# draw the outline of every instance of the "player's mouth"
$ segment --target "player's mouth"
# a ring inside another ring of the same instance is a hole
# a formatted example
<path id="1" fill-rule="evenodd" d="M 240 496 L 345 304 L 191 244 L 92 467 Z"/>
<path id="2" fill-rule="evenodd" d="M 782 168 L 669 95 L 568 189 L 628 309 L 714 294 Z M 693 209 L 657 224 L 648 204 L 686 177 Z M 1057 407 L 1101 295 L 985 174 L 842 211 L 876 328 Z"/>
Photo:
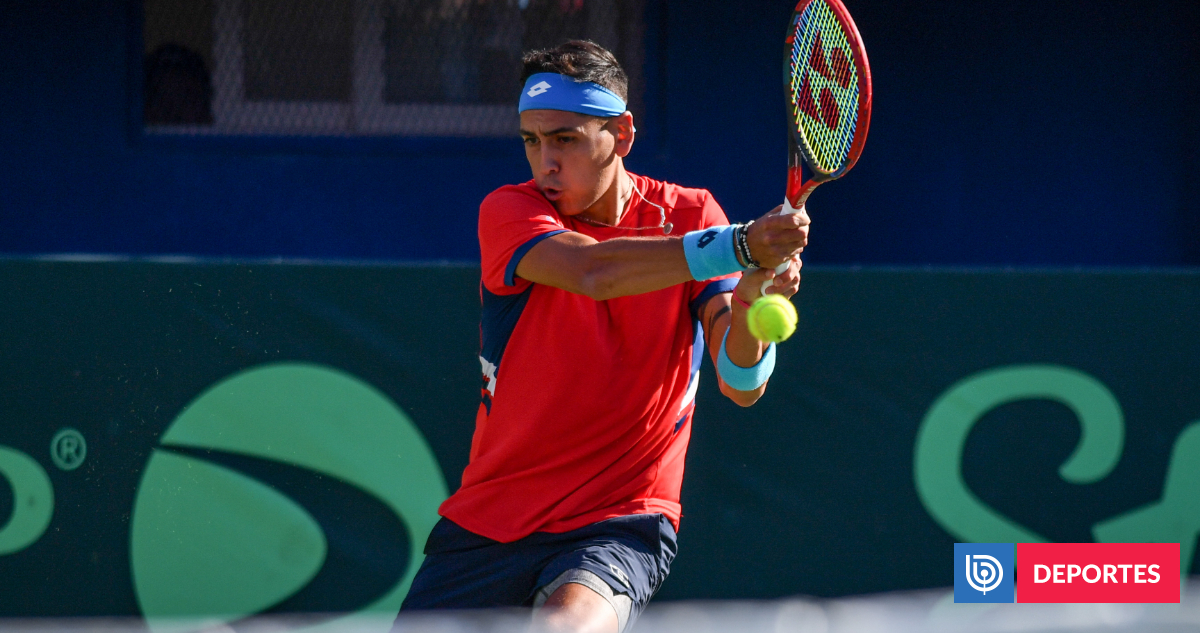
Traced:
<path id="1" fill-rule="evenodd" d="M 561 189 L 554 188 L 550 187 L 543 187 L 542 190 L 543 195 L 550 201 L 556 201 L 562 197 L 563 193 Z"/>

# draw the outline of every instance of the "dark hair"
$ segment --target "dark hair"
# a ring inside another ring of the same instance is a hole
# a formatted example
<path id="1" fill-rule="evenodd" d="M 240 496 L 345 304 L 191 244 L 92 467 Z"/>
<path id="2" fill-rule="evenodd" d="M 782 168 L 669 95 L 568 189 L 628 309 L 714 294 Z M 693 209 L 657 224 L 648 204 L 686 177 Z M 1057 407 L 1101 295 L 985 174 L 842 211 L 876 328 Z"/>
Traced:
<path id="1" fill-rule="evenodd" d="M 613 92 L 623 100 L 628 102 L 628 77 L 613 54 L 599 45 L 589 40 L 571 40 L 551 49 L 532 50 L 522 55 L 523 69 L 520 82 L 524 83 L 531 75 L 545 72 L 556 73 L 569 76 L 579 81 L 593 82 Z"/>

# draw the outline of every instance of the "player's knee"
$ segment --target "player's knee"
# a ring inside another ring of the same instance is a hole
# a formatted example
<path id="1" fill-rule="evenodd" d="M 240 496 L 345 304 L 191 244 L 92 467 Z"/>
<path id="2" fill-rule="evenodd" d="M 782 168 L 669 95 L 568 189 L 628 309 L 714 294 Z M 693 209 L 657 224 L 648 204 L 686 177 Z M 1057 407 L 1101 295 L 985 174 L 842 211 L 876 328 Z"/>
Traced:
<path id="1" fill-rule="evenodd" d="M 611 604 L 593 590 L 580 584 L 568 583 L 557 589 L 540 609 L 535 612 L 533 630 L 539 633 L 618 633 L 619 624 L 617 616 Z"/>

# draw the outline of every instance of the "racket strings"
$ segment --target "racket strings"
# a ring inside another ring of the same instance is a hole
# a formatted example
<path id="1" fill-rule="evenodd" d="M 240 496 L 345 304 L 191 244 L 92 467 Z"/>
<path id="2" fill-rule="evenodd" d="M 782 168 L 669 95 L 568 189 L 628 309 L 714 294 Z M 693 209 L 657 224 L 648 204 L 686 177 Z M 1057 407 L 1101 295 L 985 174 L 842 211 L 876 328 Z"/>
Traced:
<path id="1" fill-rule="evenodd" d="M 794 122 L 803 149 L 821 171 L 833 174 L 846 164 L 857 126 L 857 114 L 859 97 L 858 72 L 849 53 L 850 45 L 844 27 L 835 14 L 823 0 L 815 0 L 797 17 L 790 55 L 790 84 Z"/>

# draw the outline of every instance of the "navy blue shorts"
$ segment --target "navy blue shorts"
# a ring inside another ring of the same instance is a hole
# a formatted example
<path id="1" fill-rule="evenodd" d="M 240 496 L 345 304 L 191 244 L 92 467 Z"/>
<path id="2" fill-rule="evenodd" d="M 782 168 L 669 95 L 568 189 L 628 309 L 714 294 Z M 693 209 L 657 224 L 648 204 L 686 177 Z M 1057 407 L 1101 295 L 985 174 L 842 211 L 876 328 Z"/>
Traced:
<path id="1" fill-rule="evenodd" d="M 667 518 L 660 514 L 641 514 L 613 518 L 560 534 L 538 532 L 511 543 L 502 543 L 470 532 L 445 518 L 441 519 L 431 531 L 424 550 L 426 556 L 401 607 L 401 611 L 531 606 L 538 589 L 550 583 L 564 572 L 578 568 L 594 573 L 609 585 L 614 592 L 627 594 L 633 603 L 629 619 L 632 623 L 664 581 L 677 550 L 675 530 Z"/>

